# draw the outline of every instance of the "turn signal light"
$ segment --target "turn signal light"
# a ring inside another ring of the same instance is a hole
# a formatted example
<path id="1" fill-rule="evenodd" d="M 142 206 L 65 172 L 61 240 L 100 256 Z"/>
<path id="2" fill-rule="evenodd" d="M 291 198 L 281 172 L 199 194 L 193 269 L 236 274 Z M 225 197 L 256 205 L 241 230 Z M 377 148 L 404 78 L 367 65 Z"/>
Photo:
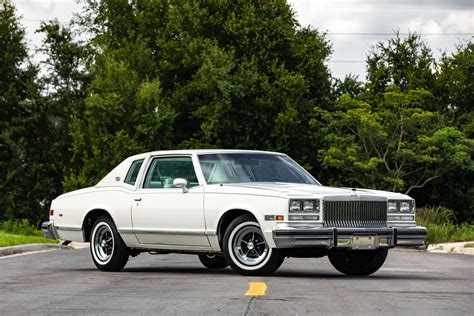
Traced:
<path id="1" fill-rule="evenodd" d="M 268 221 L 282 221 L 284 220 L 284 216 L 282 215 L 265 215 L 265 220 Z"/>

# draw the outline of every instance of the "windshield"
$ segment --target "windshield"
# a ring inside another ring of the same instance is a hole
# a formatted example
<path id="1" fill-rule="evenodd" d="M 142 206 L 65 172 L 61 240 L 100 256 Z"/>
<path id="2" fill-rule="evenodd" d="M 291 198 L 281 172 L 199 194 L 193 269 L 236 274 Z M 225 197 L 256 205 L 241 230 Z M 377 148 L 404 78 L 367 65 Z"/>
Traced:
<path id="1" fill-rule="evenodd" d="M 227 154 L 207 154 L 199 155 L 199 160 L 207 184 L 226 183 L 274 182 L 313 184 L 319 185 L 319 183 L 313 178 L 300 166 L 287 157 L 283 155 L 256 153 L 231 153 Z"/>

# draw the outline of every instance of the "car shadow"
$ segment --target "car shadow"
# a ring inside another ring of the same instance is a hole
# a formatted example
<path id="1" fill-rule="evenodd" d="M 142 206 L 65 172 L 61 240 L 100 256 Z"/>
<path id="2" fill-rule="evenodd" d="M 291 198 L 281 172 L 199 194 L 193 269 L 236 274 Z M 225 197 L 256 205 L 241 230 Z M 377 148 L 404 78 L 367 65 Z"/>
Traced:
<path id="1" fill-rule="evenodd" d="M 189 274 L 212 275 L 239 275 L 230 268 L 211 270 L 206 268 L 188 267 L 172 267 L 166 266 L 168 267 L 136 267 L 124 268 L 121 272 L 134 273 L 166 273 Z"/>
<path id="2" fill-rule="evenodd" d="M 419 274 L 393 273 L 388 274 L 384 272 L 377 272 L 369 276 L 348 276 L 337 272 L 331 273 L 333 272 L 312 271 L 304 270 L 281 270 L 274 273 L 271 277 L 280 278 L 303 278 L 326 279 L 349 279 L 372 280 L 392 280 L 396 279 L 401 280 L 428 280 L 428 281 L 441 279 L 440 275 L 436 276 L 427 273 L 422 275 Z M 442 279 L 455 280 L 452 278 L 447 278 L 443 275 Z"/>
<path id="3" fill-rule="evenodd" d="M 424 280 L 428 281 L 444 279 L 445 280 L 462 280 L 459 278 L 454 278 L 447 275 L 434 275 L 429 273 L 421 274 L 420 273 L 414 274 L 393 272 L 389 273 L 381 271 L 369 276 L 347 276 L 337 272 L 338 271 L 333 272 L 309 270 L 286 269 L 282 269 L 267 277 L 272 278 L 295 278 L 318 279 L 330 279 L 373 280 Z M 158 267 L 154 267 L 126 267 L 120 272 L 115 272 L 120 274 L 127 273 L 134 274 L 147 273 L 168 274 L 196 275 L 219 276 L 229 276 L 242 277 L 230 268 L 211 270 L 205 268 L 188 266 L 172 267 L 168 266 Z M 80 271 L 89 272 L 98 270 L 94 268 L 90 268 L 88 269 L 73 269 L 76 271 Z"/>

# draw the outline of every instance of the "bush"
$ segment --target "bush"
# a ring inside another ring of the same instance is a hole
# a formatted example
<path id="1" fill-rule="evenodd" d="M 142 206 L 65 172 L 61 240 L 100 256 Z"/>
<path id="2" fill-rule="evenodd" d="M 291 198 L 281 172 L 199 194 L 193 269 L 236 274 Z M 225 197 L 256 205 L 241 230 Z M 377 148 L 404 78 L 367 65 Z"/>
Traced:
<path id="1" fill-rule="evenodd" d="M 454 224 L 456 220 L 455 214 L 453 210 L 440 206 L 434 206 L 430 207 L 425 207 L 417 210 L 417 224 L 426 227 L 428 231 L 427 242 L 428 243 L 452 242 L 461 241 L 474 240 L 474 225 L 470 224 L 466 224 L 458 225 Z"/>
<path id="2" fill-rule="evenodd" d="M 42 232 L 39 230 L 26 219 L 22 219 L 20 220 L 9 220 L 1 222 L 0 223 L 0 230 L 2 230 L 5 232 L 18 235 L 35 236 L 42 236 Z"/>
<path id="3" fill-rule="evenodd" d="M 456 222 L 455 212 L 453 210 L 446 208 L 442 206 L 428 206 L 421 208 L 417 209 L 416 217 L 417 215 L 417 221 L 424 222 L 422 223 L 439 224 L 439 225 Z"/>

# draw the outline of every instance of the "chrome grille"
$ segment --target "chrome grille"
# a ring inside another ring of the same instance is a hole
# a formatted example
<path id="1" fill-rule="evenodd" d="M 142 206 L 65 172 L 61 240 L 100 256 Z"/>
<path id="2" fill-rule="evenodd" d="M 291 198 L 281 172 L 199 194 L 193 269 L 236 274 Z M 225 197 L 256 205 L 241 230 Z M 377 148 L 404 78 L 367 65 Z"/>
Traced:
<path id="1" fill-rule="evenodd" d="M 387 203 L 382 201 L 323 201 L 323 213 L 325 225 L 331 227 L 375 227 L 386 226 L 387 216 Z"/>

